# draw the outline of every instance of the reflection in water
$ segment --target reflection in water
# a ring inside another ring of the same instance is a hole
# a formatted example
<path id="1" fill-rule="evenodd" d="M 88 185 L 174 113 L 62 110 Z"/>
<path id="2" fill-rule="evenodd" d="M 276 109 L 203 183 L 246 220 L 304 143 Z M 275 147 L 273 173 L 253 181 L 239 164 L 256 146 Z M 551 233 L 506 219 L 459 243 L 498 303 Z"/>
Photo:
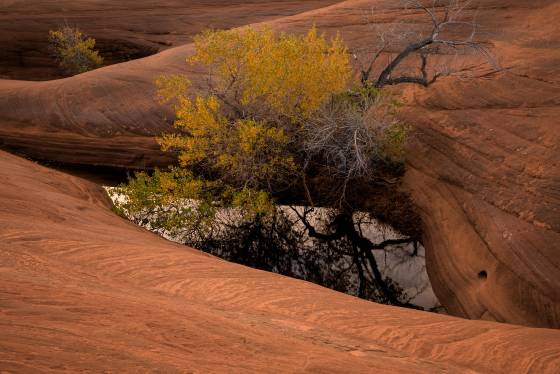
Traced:
<path id="1" fill-rule="evenodd" d="M 220 209 L 211 228 L 201 229 L 190 227 L 171 232 L 157 225 L 158 212 L 142 213 L 128 217 L 140 225 L 173 241 L 191 246 L 230 261 L 316 283 L 352 295 L 384 303 L 390 303 L 381 292 L 372 267 L 358 264 L 351 244 L 344 240 L 322 241 L 309 236 L 305 226 L 297 216 L 304 211 L 304 207 L 279 206 L 275 218 L 261 226 L 247 226 L 242 221 L 238 211 L 234 209 Z M 365 213 L 356 213 L 354 219 L 356 230 L 373 243 L 382 244 L 373 253 L 378 268 L 384 281 L 402 304 L 433 311 L 441 311 L 441 307 L 433 291 L 426 272 L 424 247 L 419 243 L 412 241 Z M 314 208 L 306 218 L 318 230 L 327 230 L 327 225 L 332 221 L 331 210 L 324 208 Z M 108 188 L 109 194 L 117 205 L 125 201 L 126 197 L 117 193 L 114 189 Z M 188 201 L 186 205 L 196 206 L 196 201 Z M 160 213 L 167 208 L 161 207 Z"/>

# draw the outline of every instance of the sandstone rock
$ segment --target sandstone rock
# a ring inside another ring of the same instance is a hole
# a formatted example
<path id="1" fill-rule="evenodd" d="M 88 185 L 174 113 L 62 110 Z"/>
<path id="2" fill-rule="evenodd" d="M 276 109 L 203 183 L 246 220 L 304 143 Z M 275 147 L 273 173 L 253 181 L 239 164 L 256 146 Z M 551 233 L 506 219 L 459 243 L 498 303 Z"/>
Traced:
<path id="1" fill-rule="evenodd" d="M 536 329 L 482 321 L 470 321 L 452 317 L 371 303 L 308 283 L 232 264 L 165 240 L 112 213 L 102 189 L 92 183 L 54 171 L 0 151 L 0 347 L 0 369 L 9 372 L 93 371 L 140 372 L 230 372 L 429 373 L 495 372 L 514 373 L 556 373 L 560 371 L 560 330 Z"/>
<path id="2" fill-rule="evenodd" d="M 504 69 L 499 74 L 481 65 L 471 65 L 473 77 L 467 81 L 451 77 L 441 80 L 430 89 L 408 88 L 403 92 L 407 102 L 402 115 L 417 129 L 408 160 L 409 168 L 405 182 L 423 217 L 428 271 L 437 296 L 452 314 L 470 318 L 479 318 L 535 326 L 560 327 L 560 196 L 558 189 L 560 178 L 557 120 L 560 116 L 560 59 L 558 18 L 560 7 L 556 1 L 509 0 L 505 1 L 478 1 L 479 17 L 494 52 Z M 68 79 L 44 82 L 0 81 L 0 142 L 4 148 L 20 152 L 30 157 L 77 164 L 141 167 L 167 164 L 172 159 L 158 151 L 152 137 L 168 128 L 171 114 L 153 101 L 153 79 L 162 72 L 184 72 L 197 81 L 197 72 L 183 62 L 192 46 L 183 45 L 143 59 L 107 67 Z M 372 37 L 369 25 L 363 16 L 373 8 L 372 23 L 400 22 L 401 28 L 418 28 L 420 14 L 405 15 L 395 0 L 348 0 L 328 7 L 268 22 L 277 29 L 302 32 L 315 22 L 323 30 L 340 31 L 352 47 L 367 46 Z M 465 64 L 475 64 L 478 60 L 468 57 Z"/>

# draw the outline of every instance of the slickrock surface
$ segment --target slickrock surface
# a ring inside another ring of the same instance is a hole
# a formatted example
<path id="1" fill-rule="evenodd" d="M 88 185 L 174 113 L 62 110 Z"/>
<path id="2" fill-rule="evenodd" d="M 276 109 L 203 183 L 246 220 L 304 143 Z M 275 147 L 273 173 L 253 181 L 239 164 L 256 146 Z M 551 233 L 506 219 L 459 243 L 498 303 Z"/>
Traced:
<path id="1" fill-rule="evenodd" d="M 163 372 L 297 372 L 468 373 L 481 372 L 526 373 L 556 373 L 560 371 L 560 331 L 468 320 L 370 303 L 304 282 L 232 264 L 162 239 L 113 214 L 101 189 L 92 183 L 54 171 L 0 151 L 0 357 L 0 372 L 100 371 L 122 372 L 156 371 Z"/>
<path id="2" fill-rule="evenodd" d="M 193 35 L 207 28 L 230 28 L 245 25 L 253 22 L 268 20 L 300 13 L 337 2 L 337 0 L 183 0 L 161 0 L 157 1 L 135 0 L 79 0 L 44 0 L 40 1 L 18 0 L 0 0 L 0 78 L 35 80 L 45 80 L 59 78 L 61 73 L 50 55 L 48 44 L 48 32 L 66 25 L 77 27 L 87 35 L 96 39 L 96 46 L 101 52 L 107 65 L 150 55 L 161 50 L 191 42 Z"/>
<path id="3" fill-rule="evenodd" d="M 437 296 L 452 314 L 477 319 L 487 319 L 534 326 L 560 327 L 560 160 L 558 120 L 560 116 L 560 5 L 557 1 L 501 0 L 477 1 L 479 22 L 504 70 L 496 74 L 474 59 L 466 58 L 467 67 L 473 72 L 473 79 L 444 78 L 429 89 L 409 87 L 405 89 L 406 106 L 402 114 L 416 129 L 417 135 L 411 146 L 406 186 L 422 213 L 429 274 Z M 35 158 L 82 164 L 140 167 L 171 162 L 170 156 L 162 156 L 152 138 L 167 128 L 164 119 L 172 115 L 153 100 L 153 79 L 162 72 L 185 72 L 196 80 L 196 72 L 183 61 L 191 51 L 191 45 L 183 45 L 147 58 L 110 66 L 68 79 L 44 82 L 0 81 L 0 142 L 4 148 L 21 152 Z M 373 36 L 366 15 L 375 23 L 403 22 L 400 27 L 411 30 L 420 27 L 420 14 L 405 15 L 394 0 L 348 0 L 331 6 L 270 22 L 276 29 L 303 32 L 313 23 L 330 32 L 340 31 L 353 48 L 367 46 Z"/>

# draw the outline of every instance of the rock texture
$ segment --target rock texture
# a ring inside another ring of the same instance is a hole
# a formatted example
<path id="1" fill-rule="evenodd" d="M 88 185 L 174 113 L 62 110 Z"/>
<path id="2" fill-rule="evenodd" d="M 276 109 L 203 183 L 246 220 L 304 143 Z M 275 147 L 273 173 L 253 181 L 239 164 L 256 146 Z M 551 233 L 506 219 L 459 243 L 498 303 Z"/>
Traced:
<path id="1" fill-rule="evenodd" d="M 441 80 L 430 89 L 406 88 L 404 95 L 408 103 L 402 113 L 415 127 L 417 136 L 411 147 L 405 188 L 410 191 L 423 216 L 428 271 L 437 296 L 452 314 L 475 319 L 487 319 L 534 326 L 560 327 L 560 178 L 557 119 L 560 115 L 560 30 L 556 21 L 560 13 L 560 5 L 554 1 L 507 0 L 503 1 L 486 0 L 477 2 L 479 20 L 504 70 L 499 73 L 492 72 L 475 59 L 467 58 L 465 63 L 474 76 L 466 81 L 451 77 Z M 172 116 L 153 101 L 153 79 L 162 72 L 186 72 L 196 81 L 197 72 L 183 63 L 192 46 L 183 45 L 147 58 L 111 66 L 68 79 L 44 82 L 0 81 L 0 141 L 6 149 L 14 150 L 34 158 L 80 164 L 140 167 L 169 163 L 171 159 L 158 151 L 152 137 L 168 127 L 163 119 Z M 398 21 L 401 28 L 419 30 L 420 14 L 405 14 L 394 0 L 348 0 L 331 6 L 269 22 L 278 29 L 301 32 L 315 22 L 323 31 L 340 31 L 353 48 L 367 46 L 373 36 L 366 15 L 371 13 L 370 22 L 379 25 Z"/>
<path id="2" fill-rule="evenodd" d="M 560 5 L 556 2 L 511 2 L 509 9 L 491 9 L 481 15 L 480 23 L 491 25 L 495 30 L 495 49 L 505 71 L 465 82 L 449 79 L 441 82 L 431 90 L 415 90 L 406 117 L 418 124 L 420 134 L 409 163 L 408 183 L 423 214 L 425 226 L 425 243 L 429 248 L 429 273 L 439 296 L 446 300 L 447 309 L 455 315 L 539 326 L 560 327 L 560 134 L 558 127 L 560 108 L 560 27 L 550 18 L 560 16 Z"/>
<path id="3" fill-rule="evenodd" d="M 156 2 L 132 0 L 112 1 L 114 0 L 80 1 L 63 0 L 49 1 L 0 0 L 0 74 L 0 78 L 35 80 L 47 80 L 61 77 L 61 73 L 50 56 L 48 45 L 48 32 L 67 24 L 73 27 L 77 27 L 88 35 L 96 39 L 96 46 L 104 57 L 107 65 L 147 56 L 168 48 L 190 42 L 193 35 L 207 28 L 230 28 L 248 24 L 257 21 L 262 21 L 295 14 L 334 3 L 337 0 L 255 0 L 243 1 L 211 0 L 193 1 L 161 0 Z"/>
<path id="4" fill-rule="evenodd" d="M 307 283 L 232 264 L 162 239 L 113 214 L 101 188 L 89 182 L 57 172 L 0 151 L 0 370 L 4 372 L 76 372 L 80 371 L 145 372 L 291 372 L 472 373 L 477 372 L 532 373 L 556 373 L 560 371 L 560 331 L 522 327 L 483 321 L 473 321 L 370 303 Z"/>

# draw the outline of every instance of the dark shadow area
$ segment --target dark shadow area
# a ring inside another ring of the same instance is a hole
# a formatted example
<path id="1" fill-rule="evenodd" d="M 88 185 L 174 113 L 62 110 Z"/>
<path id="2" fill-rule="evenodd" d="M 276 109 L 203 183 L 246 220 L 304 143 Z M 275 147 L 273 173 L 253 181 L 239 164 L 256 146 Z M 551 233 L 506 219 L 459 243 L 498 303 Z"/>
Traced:
<path id="1" fill-rule="evenodd" d="M 0 49 L 0 79 L 8 79 L 42 81 L 57 79 L 67 77 L 56 63 L 55 59 L 51 56 L 51 52 L 45 36 L 45 40 L 23 41 L 19 43 L 9 44 Z M 135 43 L 127 40 L 117 39 L 97 39 L 95 47 L 104 59 L 103 66 L 111 65 L 145 57 L 158 53 L 160 50 L 158 47 L 146 44 Z"/>
<path id="2" fill-rule="evenodd" d="M 35 161 L 40 165 L 84 179 L 103 186 L 116 186 L 127 181 L 128 176 L 133 174 L 136 170 L 132 169 L 106 166 L 87 165 L 79 164 L 69 164 L 44 161 Z"/>

